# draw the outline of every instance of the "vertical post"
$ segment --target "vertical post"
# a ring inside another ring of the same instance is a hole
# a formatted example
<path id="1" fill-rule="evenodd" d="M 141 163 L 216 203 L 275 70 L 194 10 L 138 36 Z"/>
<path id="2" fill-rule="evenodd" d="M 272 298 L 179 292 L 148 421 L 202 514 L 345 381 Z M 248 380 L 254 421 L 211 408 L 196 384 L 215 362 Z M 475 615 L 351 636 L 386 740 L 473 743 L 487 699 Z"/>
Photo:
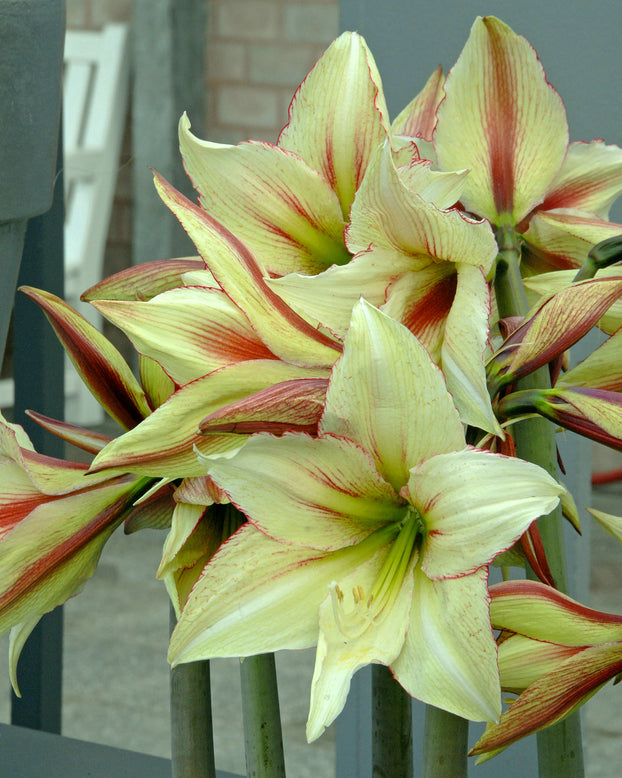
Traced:
<path id="1" fill-rule="evenodd" d="M 11 249 L 2 259 L 3 310 L 0 316 L 0 343 L 3 347 L 23 250 L 19 282 L 40 286 L 62 294 L 63 234 L 62 153 L 56 154 L 62 143 L 59 137 L 60 97 L 65 19 L 64 3 L 60 0 L 38 3 L 27 0 L 11 0 L 0 4 L 0 132 L 3 140 L 0 146 L 0 231 L 3 249 Z M 23 416 L 25 407 L 36 407 L 45 414 L 61 417 L 63 412 L 62 352 L 44 318 L 18 300 L 15 306 L 15 335 L 14 340 L 15 420 L 27 428 L 38 450 L 51 454 L 63 453 L 46 444 Z M 62 611 L 55 611 L 42 620 L 25 645 L 19 667 L 19 678 L 23 699 L 12 698 L 12 723 L 55 732 L 61 732 Z"/>
<path id="2" fill-rule="evenodd" d="M 4 222 L 0 222 L 0 260 L 0 361 L 4 354 L 15 292 L 23 248 L 27 223 L 27 219 L 19 219 Z"/>
<path id="3" fill-rule="evenodd" d="M 56 419 L 62 419 L 64 412 L 64 362 L 63 349 L 44 315 L 25 296 L 17 295 L 14 311 L 14 370 L 15 394 L 14 419 L 26 429 L 36 449 L 49 455 L 63 457 L 63 441 L 52 436 L 30 420 L 23 412 L 30 407 Z M 18 679 L 22 698 L 12 695 L 12 724 L 57 733 L 61 732 L 63 607 L 59 607 L 43 617 L 30 635 L 22 651 L 18 668 Z M 18 284 L 37 286 L 62 296 L 63 288 L 63 209 L 62 132 L 59 137 L 58 168 L 52 208 L 44 214 L 31 219 L 28 226 Z"/>
<path id="4" fill-rule="evenodd" d="M 204 71 L 207 3 L 203 0 L 133 0 L 133 95 L 132 99 L 133 189 L 134 198 L 133 263 L 197 253 L 173 215 L 169 213 L 155 192 L 150 167 L 159 171 L 173 186 L 188 193 L 191 188 L 182 166 L 178 145 L 177 129 L 179 119 L 186 110 L 199 137 L 203 134 L 205 111 L 205 78 Z"/>
<path id="5" fill-rule="evenodd" d="M 28 218 L 48 210 L 52 201 L 52 187 L 56 166 L 56 150 L 60 100 L 60 86 L 64 29 L 64 5 L 62 0 L 54 0 L 44 3 L 34 3 L 30 0 L 12 0 L 0 3 L 0 168 L 0 334 L 0 357 L 4 351 Z"/>

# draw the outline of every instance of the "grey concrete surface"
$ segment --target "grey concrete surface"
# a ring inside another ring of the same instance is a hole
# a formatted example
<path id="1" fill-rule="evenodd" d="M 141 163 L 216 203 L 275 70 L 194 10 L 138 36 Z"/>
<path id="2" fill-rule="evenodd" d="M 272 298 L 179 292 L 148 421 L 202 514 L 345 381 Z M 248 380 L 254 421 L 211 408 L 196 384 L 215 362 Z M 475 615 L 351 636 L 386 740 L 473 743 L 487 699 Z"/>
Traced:
<path id="1" fill-rule="evenodd" d="M 165 588 L 154 578 L 164 534 L 149 530 L 130 536 L 115 534 L 105 549 L 98 571 L 82 594 L 68 601 L 65 611 L 65 639 L 63 733 L 70 737 L 166 757 L 170 755 L 168 707 L 168 670 L 166 662 L 169 610 Z M 280 653 L 277 657 L 287 768 L 289 778 L 330 778 L 334 776 L 335 738 L 331 729 L 313 745 L 306 744 L 304 732 L 314 651 Z M 622 709 L 619 703 L 622 688 L 608 685 L 585 706 L 587 778 L 617 778 L 622 760 Z M 215 660 L 212 672 L 217 766 L 223 770 L 245 774 L 240 705 L 238 660 Z M 622 548 L 597 526 L 593 527 L 591 605 L 612 612 L 622 612 L 619 590 Z M 593 505 L 614 514 L 622 514 L 622 481 L 596 488 Z M 0 722 L 10 721 L 7 655 L 7 636 L 0 638 Z M 599 451 L 594 459 L 597 470 L 622 466 L 622 455 Z"/>

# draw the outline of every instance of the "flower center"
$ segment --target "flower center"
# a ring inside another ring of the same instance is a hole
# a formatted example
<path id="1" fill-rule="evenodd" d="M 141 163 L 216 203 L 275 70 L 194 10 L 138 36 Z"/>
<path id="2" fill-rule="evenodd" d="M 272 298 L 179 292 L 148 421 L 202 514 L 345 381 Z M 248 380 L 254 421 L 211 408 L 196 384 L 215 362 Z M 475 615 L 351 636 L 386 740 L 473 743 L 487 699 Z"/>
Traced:
<path id="1" fill-rule="evenodd" d="M 342 590 L 336 582 L 331 583 L 330 588 L 332 605 L 335 621 L 341 633 L 349 639 L 359 638 L 370 626 L 380 624 L 390 611 L 399 594 L 413 555 L 418 549 L 425 534 L 425 524 L 421 513 L 413 506 L 409 506 L 405 516 L 401 521 L 391 526 L 392 531 L 396 533 L 386 557 L 369 593 L 366 594 L 364 587 L 358 583 L 352 589 L 352 607 L 346 611 L 345 596 Z"/>

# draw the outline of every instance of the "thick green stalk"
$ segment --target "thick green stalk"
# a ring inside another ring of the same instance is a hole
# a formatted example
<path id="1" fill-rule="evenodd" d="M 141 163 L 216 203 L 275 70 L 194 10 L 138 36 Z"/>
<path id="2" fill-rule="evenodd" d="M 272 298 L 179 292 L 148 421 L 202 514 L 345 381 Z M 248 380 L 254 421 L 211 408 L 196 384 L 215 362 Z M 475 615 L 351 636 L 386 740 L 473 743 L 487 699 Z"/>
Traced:
<path id="1" fill-rule="evenodd" d="M 499 252 L 496 262 L 494 285 L 498 311 L 500 319 L 510 316 L 524 316 L 529 308 L 520 270 L 520 250 L 517 236 L 513 229 L 499 229 L 496 236 L 499 248 Z"/>
<path id="2" fill-rule="evenodd" d="M 209 661 L 205 660 L 179 665 L 171 670 L 171 725 L 172 747 L 172 778 L 216 778 L 212 723 Z M 171 608 L 171 626 L 175 625 L 175 615 Z"/>
<path id="3" fill-rule="evenodd" d="M 247 778 L 280 778 L 285 776 L 285 770 L 276 671 L 274 654 L 270 653 L 241 659 L 241 685 L 247 773 Z"/>
<path id="4" fill-rule="evenodd" d="M 374 664 L 372 668 L 372 778 L 411 778 L 413 774 L 412 711 L 412 698 L 393 677 L 391 671 L 384 665 Z"/>
<path id="5" fill-rule="evenodd" d="M 513 425 L 512 430 L 517 455 L 522 459 L 538 464 L 555 477 L 558 477 L 557 452 L 554 437 L 554 425 L 546 419 L 538 416 L 520 421 Z M 562 591 L 567 593 L 568 587 L 565 557 L 562 510 L 560 505 L 554 511 L 538 520 L 538 524 L 550 570 L 557 587 Z M 521 389 L 549 386 L 548 369 L 544 367 L 528 376 L 518 383 Z M 538 580 L 528 566 L 527 577 Z"/>
<path id="6" fill-rule="evenodd" d="M 171 670 L 171 721 L 173 778 L 215 778 L 215 764 L 211 704 L 210 673 L 209 660 L 179 665 Z M 211 506 L 210 520 L 215 523 L 220 522 L 222 542 L 232 535 L 247 519 L 230 504 Z M 170 624 L 172 632 L 176 622 L 175 612 L 171 607 Z"/>
<path id="7" fill-rule="evenodd" d="M 537 736 L 539 773 L 540 778 L 580 778 L 584 775 L 581 730 L 579 714 L 575 713 L 560 723 L 539 732 Z M 519 268 L 520 252 L 517 236 L 512 229 L 499 230 L 497 237 L 500 249 L 495 279 L 495 289 L 500 317 L 523 315 L 527 312 L 528 306 Z M 541 466 L 554 477 L 558 477 L 557 455 L 553 427 L 549 421 L 540 417 L 535 417 L 518 422 L 512 428 L 517 456 Z M 562 509 L 558 507 L 555 511 L 537 521 L 551 572 L 560 590 L 567 592 Z M 518 381 L 518 389 L 546 388 L 550 386 L 548 370 L 546 366 Z M 527 577 L 535 577 L 528 566 Z"/>
<path id="8" fill-rule="evenodd" d="M 467 778 L 468 770 L 467 756 L 468 746 L 468 721 L 449 712 L 427 705 L 426 710 L 424 736 L 424 745 L 422 778 Z"/>

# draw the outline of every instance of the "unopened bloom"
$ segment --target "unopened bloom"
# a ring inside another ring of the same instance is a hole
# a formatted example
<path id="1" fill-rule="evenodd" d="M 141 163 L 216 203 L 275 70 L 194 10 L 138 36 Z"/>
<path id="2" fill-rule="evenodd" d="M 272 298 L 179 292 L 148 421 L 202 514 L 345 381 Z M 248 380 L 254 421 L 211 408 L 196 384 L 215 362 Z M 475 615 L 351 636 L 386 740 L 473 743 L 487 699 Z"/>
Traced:
<path id="1" fill-rule="evenodd" d="M 498 404 L 498 414 L 509 417 L 535 412 L 579 434 L 616 449 L 622 450 L 622 375 L 620 352 L 622 345 L 622 330 L 619 330 L 579 364 L 559 377 L 552 388 L 540 388 L 518 391 L 507 395 Z"/>
<path id="2" fill-rule="evenodd" d="M 389 666 L 399 682 L 413 696 L 471 719 L 497 720 L 501 707 L 495 647 L 488 615 L 487 565 L 498 552 L 510 546 L 538 515 L 550 512 L 564 489 L 536 465 L 466 447 L 463 428 L 441 374 L 414 336 L 404 327 L 362 300 L 355 308 L 341 358 L 333 369 L 317 439 L 303 434 L 253 435 L 232 458 L 203 459 L 210 475 L 249 519 L 215 554 L 191 592 L 171 640 L 169 657 L 173 665 L 214 656 L 245 656 L 279 649 L 317 646 L 307 737 L 312 741 L 334 720 L 344 705 L 352 674 L 372 661 Z"/>
<path id="3" fill-rule="evenodd" d="M 501 630 L 499 641 L 499 667 L 502 689 L 519 695 L 504 713 L 498 724 L 490 725 L 472 750 L 471 754 L 485 754 L 487 759 L 517 740 L 560 721 L 577 709 L 607 682 L 622 671 L 622 616 L 599 612 L 586 607 L 554 589 L 538 582 L 522 580 L 505 582 L 491 587 L 491 620 L 494 627 Z"/>
<path id="4" fill-rule="evenodd" d="M 523 279 L 529 302 L 534 304 L 544 296 L 548 297 L 569 287 L 573 284 L 577 269 L 560 270 L 527 277 Z M 622 327 L 622 301 L 618 300 L 611 305 L 598 321 L 598 327 L 607 334 L 612 334 Z M 622 272 L 619 266 L 614 265 L 597 271 L 596 279 L 600 280 L 621 278 Z"/>
<path id="5" fill-rule="evenodd" d="M 519 326 L 515 328 L 487 363 L 488 386 L 493 397 L 502 386 L 515 383 L 519 379 L 557 358 L 589 332 L 619 299 L 622 294 L 622 277 L 594 279 L 562 287 L 554 293 L 544 295 L 527 314 Z M 592 355 L 581 370 L 583 376 L 589 362 L 598 361 L 590 371 L 591 377 L 598 381 L 604 367 L 604 362 L 608 362 L 607 374 L 616 369 L 615 359 Z M 559 380 L 560 386 L 568 382 L 568 375 Z"/>
<path id="6" fill-rule="evenodd" d="M 116 476 L 104 473 L 87 475 L 88 465 L 63 461 L 38 454 L 21 427 L 7 423 L 0 415 L 0 633 L 10 630 L 10 670 L 12 683 L 17 692 L 16 667 L 20 652 L 28 636 L 43 615 L 79 591 L 94 572 L 104 545 L 112 533 L 134 510 L 134 503 L 149 488 L 149 481 L 131 476 Z"/>

